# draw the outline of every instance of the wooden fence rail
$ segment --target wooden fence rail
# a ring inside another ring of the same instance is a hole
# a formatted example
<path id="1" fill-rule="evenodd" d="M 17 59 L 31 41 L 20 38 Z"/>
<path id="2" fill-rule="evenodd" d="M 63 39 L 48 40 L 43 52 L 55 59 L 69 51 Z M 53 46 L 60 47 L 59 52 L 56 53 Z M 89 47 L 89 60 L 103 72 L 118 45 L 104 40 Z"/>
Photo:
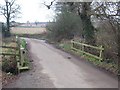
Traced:
<path id="1" fill-rule="evenodd" d="M 11 55 L 15 56 L 19 56 L 19 54 L 13 53 L 1 52 L 0 51 L 0 55 L 7 56 L 5 55 L 9 56 L 13 56 Z M 4 49 L 2 48 L 8 49 L 12 49 L 17 50 L 17 47 L 7 46 L 0 46 L 0 48 Z M 2 51 L 2 50 L 1 49 L 1 51 Z"/>
<path id="2" fill-rule="evenodd" d="M 104 49 L 103 46 L 101 46 L 99 47 L 86 44 L 78 42 L 71 40 L 72 46 L 71 48 L 76 51 L 81 52 L 83 54 L 85 54 L 100 60 L 103 60 L 102 55 Z M 95 55 L 85 51 L 84 48 L 85 47 L 87 47 L 98 50 L 99 52 L 99 56 Z M 74 44 L 76 44 L 83 47 L 81 48 L 83 49 L 78 49 L 74 47 Z"/>
<path id="3" fill-rule="evenodd" d="M 0 48 L 6 48 L 13 49 L 17 49 L 17 47 L 5 46 L 0 46 Z"/>
<path id="4" fill-rule="evenodd" d="M 7 56 L 19 56 L 19 54 L 9 53 L 0 53 L 0 55 Z"/>

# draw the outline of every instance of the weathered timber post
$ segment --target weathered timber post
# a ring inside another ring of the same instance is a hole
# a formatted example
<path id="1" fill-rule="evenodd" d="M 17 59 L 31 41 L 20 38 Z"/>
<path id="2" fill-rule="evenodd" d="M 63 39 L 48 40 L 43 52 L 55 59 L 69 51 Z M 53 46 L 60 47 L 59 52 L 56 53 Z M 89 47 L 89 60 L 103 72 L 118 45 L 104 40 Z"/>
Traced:
<path id="1" fill-rule="evenodd" d="M 103 50 L 103 46 L 101 44 L 100 49 L 100 55 L 99 53 L 100 60 L 103 60 L 102 55 Z"/>
<path id="2" fill-rule="evenodd" d="M 74 40 L 70 41 L 72 42 L 72 47 L 74 47 Z"/>
<path id="3" fill-rule="evenodd" d="M 82 46 L 82 52 L 83 50 L 82 55 L 84 55 L 84 45 L 80 45 Z"/>
<path id="4" fill-rule="evenodd" d="M 21 47 L 20 50 L 20 57 L 21 57 L 20 61 L 20 65 L 23 66 L 24 64 L 24 48 Z"/>
<path id="5" fill-rule="evenodd" d="M 71 49 L 73 46 L 73 40 L 71 40 Z"/>

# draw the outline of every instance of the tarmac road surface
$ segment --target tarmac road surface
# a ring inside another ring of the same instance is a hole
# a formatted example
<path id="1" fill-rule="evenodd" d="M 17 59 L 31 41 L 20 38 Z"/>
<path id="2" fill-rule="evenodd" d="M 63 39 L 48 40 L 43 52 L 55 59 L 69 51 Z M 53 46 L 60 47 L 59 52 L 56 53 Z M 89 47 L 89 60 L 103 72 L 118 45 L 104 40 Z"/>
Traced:
<path id="1" fill-rule="evenodd" d="M 55 48 L 51 45 L 47 43 L 43 40 L 31 39 L 26 39 L 28 43 L 29 49 L 30 55 L 31 53 L 31 58 L 33 61 L 33 69 L 27 72 L 23 73 L 21 73 L 19 78 L 15 81 L 6 86 L 8 88 L 118 88 L 118 80 L 105 72 L 87 63 L 83 60 L 81 60 L 67 53 Z"/>

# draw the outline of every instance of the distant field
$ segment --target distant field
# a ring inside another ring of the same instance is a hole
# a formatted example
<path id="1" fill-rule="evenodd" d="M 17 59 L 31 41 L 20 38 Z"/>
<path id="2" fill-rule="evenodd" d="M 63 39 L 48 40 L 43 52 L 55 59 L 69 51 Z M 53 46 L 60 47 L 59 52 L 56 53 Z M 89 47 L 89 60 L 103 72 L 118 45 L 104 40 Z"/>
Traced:
<path id="1" fill-rule="evenodd" d="M 28 27 L 30 28 L 24 27 L 20 28 L 22 27 L 13 27 L 15 28 L 11 28 L 11 33 L 14 34 L 41 34 L 46 32 L 46 28 L 36 27 L 37 28 L 34 27 L 30 27 L 32 28 Z"/>

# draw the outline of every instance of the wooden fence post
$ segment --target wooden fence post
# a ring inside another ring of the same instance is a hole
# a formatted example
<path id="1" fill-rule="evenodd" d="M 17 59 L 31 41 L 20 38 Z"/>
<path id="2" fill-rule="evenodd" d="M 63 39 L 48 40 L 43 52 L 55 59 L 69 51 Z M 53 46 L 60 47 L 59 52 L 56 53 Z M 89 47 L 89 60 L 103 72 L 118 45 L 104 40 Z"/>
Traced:
<path id="1" fill-rule="evenodd" d="M 74 41 L 73 39 L 72 45 L 73 43 L 73 48 L 75 46 Z"/>
<path id="2" fill-rule="evenodd" d="M 84 45 L 82 45 L 82 51 L 83 51 L 82 55 L 84 55 Z"/>
<path id="3" fill-rule="evenodd" d="M 99 60 L 103 60 L 102 55 L 103 48 L 102 50 L 103 46 L 101 44 L 100 48 L 100 52 L 99 56 L 101 59 Z"/>
<path id="4" fill-rule="evenodd" d="M 22 67 L 24 63 L 24 48 L 20 48 L 20 58 L 21 56 L 20 63 Z"/>
<path id="5" fill-rule="evenodd" d="M 71 49 L 73 46 L 72 40 L 70 41 Z"/>

